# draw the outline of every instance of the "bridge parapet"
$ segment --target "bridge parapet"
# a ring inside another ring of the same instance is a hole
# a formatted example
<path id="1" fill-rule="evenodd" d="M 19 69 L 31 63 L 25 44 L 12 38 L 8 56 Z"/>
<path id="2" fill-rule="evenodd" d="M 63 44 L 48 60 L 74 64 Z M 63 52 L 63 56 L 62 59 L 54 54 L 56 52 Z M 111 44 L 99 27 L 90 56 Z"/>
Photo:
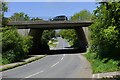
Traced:
<path id="1" fill-rule="evenodd" d="M 24 29 L 33 28 L 33 29 L 37 28 L 46 29 L 64 29 L 68 28 L 68 29 L 72 28 L 83 27 L 87 27 L 93 23 L 90 21 L 13 21 L 15 22 L 10 22 L 6 25 L 9 26 L 16 26 L 16 28 L 20 29 Z"/>

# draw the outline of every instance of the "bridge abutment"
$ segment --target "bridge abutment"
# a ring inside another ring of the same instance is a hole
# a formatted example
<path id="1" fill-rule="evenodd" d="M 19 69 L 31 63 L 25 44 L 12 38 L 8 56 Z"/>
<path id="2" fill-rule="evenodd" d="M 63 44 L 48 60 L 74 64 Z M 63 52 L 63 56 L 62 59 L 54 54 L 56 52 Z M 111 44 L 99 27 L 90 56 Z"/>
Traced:
<path id="1" fill-rule="evenodd" d="M 44 30 L 42 29 L 30 29 L 29 35 L 33 37 L 32 41 L 33 39 L 33 44 L 31 49 L 30 50 L 30 54 L 34 54 L 42 49 L 42 41 L 41 43 L 42 34 Z"/>
<path id="2" fill-rule="evenodd" d="M 75 28 L 76 33 L 78 40 L 78 44 L 79 42 L 78 46 L 79 48 L 78 49 L 83 52 L 86 52 L 88 44 L 86 37 L 86 36 L 82 27 L 78 27 L 80 28 Z"/>

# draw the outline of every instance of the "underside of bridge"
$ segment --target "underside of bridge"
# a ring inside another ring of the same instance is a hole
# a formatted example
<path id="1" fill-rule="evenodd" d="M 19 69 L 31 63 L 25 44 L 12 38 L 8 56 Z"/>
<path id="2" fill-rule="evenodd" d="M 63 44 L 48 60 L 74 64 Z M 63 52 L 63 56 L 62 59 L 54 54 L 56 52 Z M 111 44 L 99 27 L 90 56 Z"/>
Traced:
<path id="1" fill-rule="evenodd" d="M 42 38 L 42 36 L 44 29 L 30 29 L 29 35 L 33 37 L 33 45 L 31 49 L 29 54 L 36 54 L 38 52 L 46 50 L 50 50 L 47 48 L 48 49 L 43 49 L 45 45 L 43 45 L 41 40 Z M 82 27 L 77 27 L 79 28 L 72 28 L 75 29 L 76 34 L 79 41 L 79 45 L 80 45 L 78 49 L 77 50 L 79 49 L 81 52 L 86 52 L 86 50 L 88 43 L 86 37 L 86 36 Z"/>
<path id="2" fill-rule="evenodd" d="M 49 22 L 51 21 L 45 21 L 41 22 L 41 21 L 34 22 L 28 21 L 30 22 L 10 22 L 6 25 L 9 26 L 16 26 L 16 28 L 21 29 L 30 29 L 29 35 L 33 37 L 33 45 L 30 51 L 30 54 L 35 54 L 35 52 L 38 52 L 44 50 L 43 47 L 45 45 L 42 45 L 42 40 L 41 42 L 42 35 L 44 30 L 49 29 L 75 29 L 76 33 L 77 36 L 79 41 L 79 45 L 80 45 L 78 49 L 83 52 L 85 52 L 88 44 L 88 42 L 86 38 L 85 31 L 84 33 L 83 27 L 87 27 L 91 25 L 93 23 L 89 21 L 55 21 Z"/>

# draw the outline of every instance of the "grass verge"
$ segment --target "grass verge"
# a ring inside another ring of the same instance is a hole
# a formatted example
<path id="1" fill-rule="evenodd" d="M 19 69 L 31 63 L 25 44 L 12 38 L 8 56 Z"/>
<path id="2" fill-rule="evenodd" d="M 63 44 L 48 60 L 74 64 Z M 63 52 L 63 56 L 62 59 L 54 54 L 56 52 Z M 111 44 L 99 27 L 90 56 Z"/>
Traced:
<path id="1" fill-rule="evenodd" d="M 30 63 L 34 61 L 38 60 L 46 56 L 46 55 L 41 57 L 37 57 L 28 61 L 19 63 L 15 65 L 10 66 L 2 68 L 1 70 L 0 68 L 0 72 L 3 71 L 10 69 L 12 69 L 16 67 L 24 65 L 28 63 Z"/>
<path id="2" fill-rule="evenodd" d="M 119 67 L 120 61 L 116 61 L 112 59 L 108 60 L 107 58 L 101 59 L 97 58 L 96 55 L 97 57 L 96 53 L 89 53 L 89 52 L 85 54 L 84 55 L 88 60 L 91 64 L 93 72 L 94 73 L 100 73 L 107 72 L 120 71 L 120 65 Z"/>
<path id="3" fill-rule="evenodd" d="M 54 48 L 58 45 L 55 43 L 59 41 L 55 39 L 52 39 L 50 43 L 48 43 L 49 46 Z"/>
<path id="4" fill-rule="evenodd" d="M 49 44 L 49 46 L 54 47 L 58 46 L 56 45 L 58 44 Z"/>

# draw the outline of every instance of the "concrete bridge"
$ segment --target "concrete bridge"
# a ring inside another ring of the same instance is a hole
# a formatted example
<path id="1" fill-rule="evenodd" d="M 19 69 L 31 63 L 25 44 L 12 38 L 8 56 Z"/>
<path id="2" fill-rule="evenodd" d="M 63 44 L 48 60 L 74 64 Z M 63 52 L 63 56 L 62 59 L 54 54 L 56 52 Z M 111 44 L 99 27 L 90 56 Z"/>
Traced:
<path id="1" fill-rule="evenodd" d="M 9 26 L 15 26 L 20 29 L 71 29 L 81 27 L 87 27 L 93 23 L 90 21 L 17 21 L 15 22 L 10 22 L 6 25 Z"/>
<path id="2" fill-rule="evenodd" d="M 9 26 L 14 26 L 19 29 L 30 29 L 29 34 L 29 35 L 33 37 L 33 45 L 31 51 L 32 52 L 38 51 L 40 50 L 42 46 L 41 43 L 41 39 L 43 31 L 47 29 L 75 29 L 77 37 L 78 37 L 80 45 L 81 45 L 80 49 L 84 52 L 86 51 L 86 48 L 88 44 L 88 42 L 86 38 L 85 31 L 84 33 L 83 27 L 87 27 L 91 25 L 93 23 L 90 21 L 20 21 L 18 22 L 10 22 L 6 25 Z"/>

